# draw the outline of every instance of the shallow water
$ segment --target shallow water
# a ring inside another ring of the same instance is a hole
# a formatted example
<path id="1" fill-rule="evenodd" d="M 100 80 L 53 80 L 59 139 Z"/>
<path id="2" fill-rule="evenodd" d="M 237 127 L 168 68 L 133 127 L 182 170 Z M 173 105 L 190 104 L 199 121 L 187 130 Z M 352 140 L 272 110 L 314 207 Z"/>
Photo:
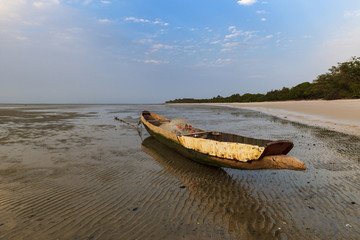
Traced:
<path id="1" fill-rule="evenodd" d="M 360 138 L 294 123 L 249 110 L 204 106 L 141 105 L 0 105 L 0 239 L 360 239 Z M 182 157 L 149 137 L 143 128 L 138 131 L 130 126 L 114 120 L 115 116 L 134 124 L 138 123 L 141 111 L 147 109 L 168 118 L 185 117 L 196 127 L 227 132 L 264 139 L 290 139 L 296 144 L 290 154 L 304 161 L 308 169 L 304 171 L 274 170 L 244 171 L 229 169 L 218 169 L 200 165 Z"/>

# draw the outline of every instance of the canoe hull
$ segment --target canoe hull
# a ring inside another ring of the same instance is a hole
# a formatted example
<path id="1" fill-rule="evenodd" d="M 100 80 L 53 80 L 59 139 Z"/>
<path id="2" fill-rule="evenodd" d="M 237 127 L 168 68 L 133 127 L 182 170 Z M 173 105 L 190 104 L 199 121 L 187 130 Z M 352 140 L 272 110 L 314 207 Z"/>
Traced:
<path id="1" fill-rule="evenodd" d="M 301 170 L 306 170 L 305 164 L 296 158 L 286 155 L 277 155 L 267 156 L 255 161 L 244 162 L 212 156 L 198 152 L 194 150 L 183 147 L 174 135 L 160 130 L 160 128 L 152 125 L 151 126 L 142 115 L 141 119 L 144 126 L 150 135 L 154 138 L 161 143 L 174 150 L 180 154 L 194 161 L 199 163 L 216 167 L 223 167 L 230 168 L 247 170 L 268 169 L 280 169 Z"/>
<path id="2" fill-rule="evenodd" d="M 211 157 L 207 155 L 203 154 L 187 148 L 183 147 L 179 142 L 169 138 L 159 133 L 155 132 L 145 125 L 144 125 L 149 134 L 161 143 L 174 150 L 180 154 L 199 163 L 212 166 L 219 167 L 229 167 L 222 164 L 219 160 L 215 160 Z"/>

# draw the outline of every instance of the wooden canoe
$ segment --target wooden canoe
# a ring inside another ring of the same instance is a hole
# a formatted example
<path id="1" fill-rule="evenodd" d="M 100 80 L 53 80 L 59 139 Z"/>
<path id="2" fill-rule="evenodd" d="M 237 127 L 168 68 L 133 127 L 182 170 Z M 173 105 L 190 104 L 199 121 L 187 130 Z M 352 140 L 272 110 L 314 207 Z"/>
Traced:
<path id="1" fill-rule="evenodd" d="M 296 158 L 291 156 L 285 155 L 293 148 L 293 143 L 289 141 L 271 141 L 267 140 L 250 138 L 232 134 L 213 131 L 206 131 L 196 128 L 194 133 L 186 134 L 179 134 L 166 130 L 160 126 L 165 123 L 169 123 L 170 120 L 151 112 L 143 111 L 141 115 L 141 121 L 150 135 L 160 142 L 173 149 L 184 156 L 200 163 L 212 166 L 240 169 L 281 169 L 302 170 L 306 169 L 305 164 Z"/>

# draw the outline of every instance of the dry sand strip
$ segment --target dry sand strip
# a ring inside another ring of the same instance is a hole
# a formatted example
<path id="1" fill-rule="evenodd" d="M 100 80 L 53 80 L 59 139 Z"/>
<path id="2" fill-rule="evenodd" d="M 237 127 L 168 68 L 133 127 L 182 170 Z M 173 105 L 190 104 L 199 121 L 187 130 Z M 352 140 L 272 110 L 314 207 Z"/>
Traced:
<path id="1" fill-rule="evenodd" d="M 360 99 L 354 99 L 350 100 L 333 100 L 329 101 L 323 100 L 301 101 L 266 102 L 252 103 L 229 103 L 211 104 L 214 105 L 221 106 L 238 107 L 262 112 L 292 121 L 299 122 L 305 124 L 324 128 L 356 136 L 360 136 Z"/>

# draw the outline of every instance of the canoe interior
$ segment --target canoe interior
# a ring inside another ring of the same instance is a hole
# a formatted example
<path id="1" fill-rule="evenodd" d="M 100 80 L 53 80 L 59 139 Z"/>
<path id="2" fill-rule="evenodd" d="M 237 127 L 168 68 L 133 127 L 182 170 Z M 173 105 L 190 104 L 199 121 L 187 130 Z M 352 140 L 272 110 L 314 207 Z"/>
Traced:
<path id="1" fill-rule="evenodd" d="M 201 129 L 196 128 L 196 132 L 193 134 L 188 134 L 184 136 L 190 136 L 190 137 L 207 139 L 222 142 L 230 142 L 247 144 L 262 147 L 266 147 L 260 158 L 262 157 L 274 155 L 286 155 L 293 147 L 293 142 L 285 140 L 275 141 L 260 139 L 253 138 L 227 133 L 212 131 L 205 131 Z M 170 122 L 170 120 L 162 117 L 159 115 L 151 113 L 147 111 L 143 111 L 142 115 L 149 123 L 155 126 L 160 127 L 162 123 Z"/>
<path id="2" fill-rule="evenodd" d="M 201 138 L 218 141 L 221 142 L 230 142 L 241 143 L 266 147 L 267 144 L 271 142 L 272 141 L 267 140 L 251 138 L 238 135 L 220 132 L 211 131 L 211 132 L 200 133 L 198 134 L 193 134 L 192 137 L 197 138 Z M 190 136 L 192 135 L 188 135 L 186 136 Z"/>

